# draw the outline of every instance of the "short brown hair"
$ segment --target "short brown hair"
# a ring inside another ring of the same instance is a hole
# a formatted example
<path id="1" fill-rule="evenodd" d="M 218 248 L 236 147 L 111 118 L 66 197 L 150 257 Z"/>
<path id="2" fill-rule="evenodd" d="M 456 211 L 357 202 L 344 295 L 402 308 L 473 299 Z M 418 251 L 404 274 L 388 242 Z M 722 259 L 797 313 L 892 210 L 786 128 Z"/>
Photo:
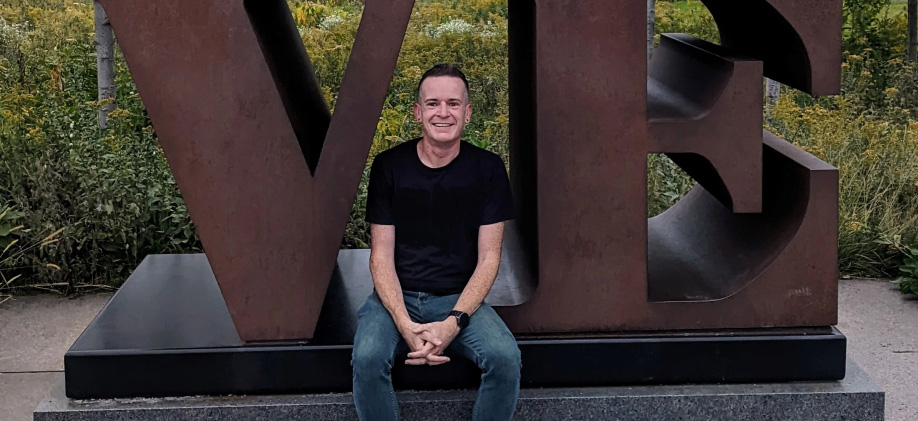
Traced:
<path id="1" fill-rule="evenodd" d="M 418 84 L 418 101 L 420 101 L 420 89 L 422 84 L 427 78 L 445 76 L 458 78 L 462 80 L 466 89 L 467 99 L 469 96 L 469 84 L 466 77 L 459 67 L 453 64 L 436 64 L 425 72 L 422 76 Z"/>

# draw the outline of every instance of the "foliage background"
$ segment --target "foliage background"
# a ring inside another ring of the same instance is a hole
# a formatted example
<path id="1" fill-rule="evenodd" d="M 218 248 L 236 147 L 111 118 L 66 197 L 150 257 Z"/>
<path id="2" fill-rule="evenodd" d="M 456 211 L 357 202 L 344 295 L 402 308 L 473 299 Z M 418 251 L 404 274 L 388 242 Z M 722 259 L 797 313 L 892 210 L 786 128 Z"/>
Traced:
<path id="1" fill-rule="evenodd" d="M 0 293 L 45 289 L 66 292 L 118 286 L 147 253 L 199 252 L 201 247 L 120 51 L 116 49 L 117 108 L 111 115 L 108 130 L 97 128 L 96 81 L 91 0 L 9 0 L 0 7 L 0 214 L 0 246 Z M 906 24 L 901 8 L 892 10 L 886 0 L 845 0 L 844 60 L 841 96 L 816 99 L 785 88 L 766 125 L 784 138 L 840 168 L 839 265 L 843 275 L 894 277 L 907 261 L 909 247 L 918 236 L 918 66 L 904 61 Z M 438 62 L 458 62 L 470 78 L 475 114 L 465 139 L 503 155 L 508 155 L 507 0 L 418 0 L 377 130 L 370 156 L 420 133 L 410 114 L 418 80 L 423 70 Z M 362 8 L 362 0 L 290 1 L 289 4 L 330 106 L 334 105 Z M 716 42 L 718 37 L 714 21 L 698 0 L 657 1 L 657 32 L 685 32 Z M 664 156 L 648 156 L 648 215 L 655 215 L 675 203 L 692 185 L 692 181 Z M 341 246 L 366 247 L 369 242 L 364 216 L 365 176 Z"/>

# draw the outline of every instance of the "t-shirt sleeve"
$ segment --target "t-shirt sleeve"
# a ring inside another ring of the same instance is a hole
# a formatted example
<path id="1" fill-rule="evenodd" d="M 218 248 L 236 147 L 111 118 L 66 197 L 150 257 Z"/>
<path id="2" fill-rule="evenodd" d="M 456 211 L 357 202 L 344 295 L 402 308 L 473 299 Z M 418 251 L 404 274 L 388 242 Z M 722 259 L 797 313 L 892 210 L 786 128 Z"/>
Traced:
<path id="1" fill-rule="evenodd" d="M 393 187 L 391 169 L 385 165 L 385 160 L 377 156 L 372 165 L 371 168 L 368 186 L 365 220 L 369 223 L 381 225 L 394 225 L 394 220 L 392 204 Z"/>
<path id="2" fill-rule="evenodd" d="M 488 170 L 489 175 L 486 187 L 481 221 L 480 225 L 487 225 L 509 220 L 514 219 L 516 213 L 507 172 L 501 159 L 495 155 L 489 161 L 490 164 Z"/>

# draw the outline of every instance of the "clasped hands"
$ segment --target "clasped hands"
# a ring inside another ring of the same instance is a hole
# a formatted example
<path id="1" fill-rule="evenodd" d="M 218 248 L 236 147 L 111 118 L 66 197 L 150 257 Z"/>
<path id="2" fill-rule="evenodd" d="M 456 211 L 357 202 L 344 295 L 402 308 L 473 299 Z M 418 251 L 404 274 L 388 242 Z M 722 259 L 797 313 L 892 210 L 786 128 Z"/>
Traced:
<path id="1" fill-rule="evenodd" d="M 446 320 L 424 324 L 415 323 L 410 321 L 399 327 L 400 332 L 412 351 L 407 356 L 406 364 L 413 365 L 439 365 L 450 361 L 449 357 L 443 356 L 442 353 L 451 342 L 458 334 L 460 329 L 453 317 L 448 317 Z"/>

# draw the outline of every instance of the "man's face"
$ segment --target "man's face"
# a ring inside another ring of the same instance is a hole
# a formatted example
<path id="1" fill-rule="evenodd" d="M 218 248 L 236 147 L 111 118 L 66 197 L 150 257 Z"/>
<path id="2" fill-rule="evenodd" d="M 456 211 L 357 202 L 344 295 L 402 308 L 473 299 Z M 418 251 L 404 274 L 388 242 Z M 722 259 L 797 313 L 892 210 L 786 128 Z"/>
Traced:
<path id="1" fill-rule="evenodd" d="M 438 143 L 449 143 L 460 139 L 464 126 L 469 122 L 471 115 L 471 107 L 464 84 L 460 78 L 444 76 L 426 78 L 420 87 L 419 102 L 415 104 L 414 109 L 415 118 L 421 123 L 424 137 L 431 141 Z"/>

